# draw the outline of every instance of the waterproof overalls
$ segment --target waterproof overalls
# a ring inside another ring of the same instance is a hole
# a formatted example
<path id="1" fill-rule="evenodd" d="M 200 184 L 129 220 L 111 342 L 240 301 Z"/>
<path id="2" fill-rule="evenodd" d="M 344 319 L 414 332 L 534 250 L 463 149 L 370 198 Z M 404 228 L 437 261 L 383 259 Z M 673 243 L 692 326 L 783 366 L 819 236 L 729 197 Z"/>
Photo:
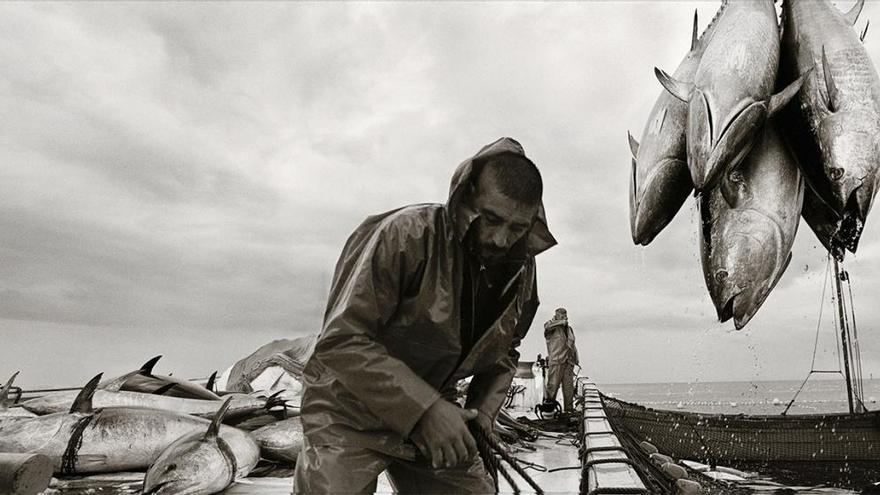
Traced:
<path id="1" fill-rule="evenodd" d="M 574 381 L 574 368 L 579 362 L 573 329 L 567 324 L 567 319 L 561 320 L 551 319 L 544 324 L 544 332 L 548 353 L 548 372 L 545 387 L 545 400 L 555 400 L 561 383 L 563 396 L 563 407 L 565 411 L 573 411 Z"/>
<path id="2" fill-rule="evenodd" d="M 524 156 L 523 148 L 514 140 L 505 137 L 487 146 L 459 166 L 453 177 L 447 204 L 417 204 L 367 218 L 348 239 L 336 267 L 321 334 L 303 372 L 302 422 L 306 439 L 294 475 L 294 493 L 374 492 L 378 474 L 387 469 L 388 478 L 399 492 L 489 493 L 495 489 L 479 458 L 468 465 L 434 470 L 429 461 L 418 455 L 408 437 L 425 411 L 438 399 L 454 400 L 458 380 L 472 375 L 465 405 L 495 418 L 506 397 L 519 357 L 516 348 L 532 323 L 538 304 L 534 256 L 557 243 L 548 230 L 542 204 L 532 227 L 513 248 L 502 272 L 505 278 L 489 285 L 481 269 L 474 267 L 464 240 L 478 215 L 466 201 L 470 183 L 488 157 L 506 152 Z M 486 321 L 480 290 L 492 290 L 498 296 L 490 322 L 480 329 L 478 321 Z M 466 333 L 477 337 L 469 342 L 462 341 Z"/>

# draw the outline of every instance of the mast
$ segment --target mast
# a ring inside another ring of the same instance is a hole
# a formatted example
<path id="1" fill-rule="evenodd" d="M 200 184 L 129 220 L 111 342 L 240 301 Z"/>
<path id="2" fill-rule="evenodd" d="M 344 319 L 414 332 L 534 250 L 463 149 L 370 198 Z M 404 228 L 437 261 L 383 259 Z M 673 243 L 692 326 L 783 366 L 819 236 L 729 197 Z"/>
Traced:
<path id="1" fill-rule="evenodd" d="M 832 256 L 834 263 L 835 287 L 837 296 L 838 314 L 838 319 L 840 327 L 841 346 L 847 391 L 847 396 L 850 414 L 866 412 L 862 398 L 860 360 L 857 338 L 854 332 L 850 327 L 846 307 L 844 292 L 842 286 L 844 280 L 850 285 L 849 274 L 841 268 L 839 260 L 836 256 Z M 849 300 L 850 309 L 852 312 L 852 301 Z M 855 325 L 855 315 L 853 311 L 853 325 Z M 850 298 L 853 296 L 850 289 Z"/>
<path id="2" fill-rule="evenodd" d="M 842 275 L 839 263 L 837 258 L 833 256 L 834 260 L 834 275 L 839 317 L 841 340 L 841 345 L 843 357 L 848 404 L 850 415 L 855 412 L 854 407 L 852 381 L 851 377 L 849 360 L 848 329 L 846 323 L 846 315 L 843 304 L 843 295 L 841 279 Z"/>

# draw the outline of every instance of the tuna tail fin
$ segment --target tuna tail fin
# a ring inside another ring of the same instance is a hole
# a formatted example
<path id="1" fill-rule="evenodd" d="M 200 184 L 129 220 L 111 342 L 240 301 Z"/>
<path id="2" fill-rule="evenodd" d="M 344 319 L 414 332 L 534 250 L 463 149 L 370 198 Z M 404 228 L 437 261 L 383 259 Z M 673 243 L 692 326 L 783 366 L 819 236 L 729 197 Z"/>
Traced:
<path id="1" fill-rule="evenodd" d="M 205 437 L 207 439 L 213 439 L 218 437 L 221 424 L 222 424 L 222 420 L 229 407 L 233 397 L 228 397 L 215 414 L 207 431 Z"/>
<path id="2" fill-rule="evenodd" d="M 811 67 L 799 77 L 779 92 L 771 96 L 768 108 L 768 115 L 772 116 L 785 106 L 800 90 L 805 80 L 813 70 L 813 67 Z"/>
<path id="3" fill-rule="evenodd" d="M 694 14 L 692 36 L 690 51 L 694 51 L 696 49 L 698 42 L 699 38 L 698 31 L 698 12 L 695 8 Z"/>
<path id="4" fill-rule="evenodd" d="M 205 387 L 208 391 L 215 392 L 216 382 L 216 380 L 218 372 L 214 371 L 210 376 L 207 381 Z"/>
<path id="5" fill-rule="evenodd" d="M 663 86 L 671 95 L 684 102 L 688 102 L 693 91 L 694 87 L 693 83 L 688 83 L 677 80 L 661 69 L 655 67 L 654 69 L 656 77 Z"/>
<path id="6" fill-rule="evenodd" d="M 154 365 L 161 359 L 162 355 L 159 355 L 154 357 L 149 360 L 140 368 L 140 372 L 146 376 L 152 376 Z"/>
<path id="7" fill-rule="evenodd" d="M 638 157 L 639 145 L 638 141 L 635 139 L 629 131 L 627 131 L 628 135 L 629 144 L 633 159 Z"/>
<path id="8" fill-rule="evenodd" d="M 121 376 L 114 378 L 104 383 L 98 385 L 99 389 L 113 392 L 117 392 L 121 390 L 127 380 L 132 377 L 141 373 L 141 369 L 132 371 Z"/>
<path id="9" fill-rule="evenodd" d="M 864 0 L 858 0 L 854 6 L 845 14 L 843 14 L 845 18 L 850 25 L 855 25 L 862 10 L 864 6 Z"/>
<path id="10" fill-rule="evenodd" d="M 824 79 L 828 97 L 827 106 L 830 111 L 833 112 L 837 110 L 838 93 L 838 89 L 834 81 L 832 72 L 829 66 L 824 45 L 822 46 L 822 60 Z"/>
<path id="11" fill-rule="evenodd" d="M 9 400 L 8 398 L 13 382 L 20 372 L 16 371 L 9 379 L 3 388 L 0 392 L 0 411 L 9 407 Z"/>
<path id="12" fill-rule="evenodd" d="M 69 413 L 89 413 L 93 411 L 93 407 L 92 400 L 97 388 L 103 373 L 100 373 L 92 378 L 81 390 L 75 399 L 70 409 Z"/>
<path id="13" fill-rule="evenodd" d="M 864 30 L 860 36 L 860 40 L 863 44 L 867 33 L 869 25 L 870 25 L 870 21 L 869 19 L 866 23 Z"/>
<path id="14" fill-rule="evenodd" d="M 152 392 L 152 395 L 163 395 L 169 391 L 177 385 L 176 383 L 169 383 L 160 387 Z"/>

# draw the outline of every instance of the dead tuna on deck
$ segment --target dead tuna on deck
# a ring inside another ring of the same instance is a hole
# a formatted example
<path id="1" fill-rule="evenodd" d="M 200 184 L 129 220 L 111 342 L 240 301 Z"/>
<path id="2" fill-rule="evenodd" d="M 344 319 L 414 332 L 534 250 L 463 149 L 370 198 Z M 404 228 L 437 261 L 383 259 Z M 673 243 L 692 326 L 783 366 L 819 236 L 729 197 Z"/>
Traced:
<path id="1" fill-rule="evenodd" d="M 693 187 L 687 165 L 685 134 L 687 106 L 665 90 L 661 90 L 649 116 L 641 136 L 641 144 L 628 132 L 632 161 L 629 193 L 631 234 L 634 244 L 648 245 L 653 239 L 672 219 L 680 209 Z M 695 11 L 691 45 L 690 49 L 674 73 L 676 80 L 692 81 L 707 38 L 707 33 L 697 39 L 697 15 Z"/>
<path id="2" fill-rule="evenodd" d="M 841 259 L 845 248 L 855 253 L 863 226 L 877 190 L 880 161 L 880 80 L 858 34 L 853 28 L 864 2 L 860 0 L 848 13 L 843 13 L 825 0 L 789 1 L 783 3 L 783 29 L 781 80 L 785 82 L 803 76 L 812 67 L 797 98 L 799 105 L 791 105 L 785 112 L 785 133 L 800 162 L 806 179 L 816 198 L 808 197 L 803 216 L 825 246 Z"/>
<path id="3" fill-rule="evenodd" d="M 156 375 L 153 371 L 154 366 L 162 356 L 158 355 L 146 362 L 140 369 L 138 373 L 131 375 L 123 384 L 120 390 L 147 393 L 154 393 L 158 390 L 163 390 L 163 395 L 176 397 L 211 400 L 220 400 L 219 396 L 207 388 L 187 380 L 168 375 Z"/>
<path id="4" fill-rule="evenodd" d="M 97 375 L 79 393 L 69 411 L 32 418 L 0 429 L 0 453 L 34 453 L 47 455 L 53 461 L 55 474 L 92 473 L 145 470 L 168 445 L 185 435 L 206 430 L 210 421 L 192 416 L 166 411 L 136 407 L 110 407 L 102 409 L 94 408 L 92 402 L 101 375 Z M 238 438 L 248 434 L 235 428 L 222 426 L 220 432 L 230 443 L 239 442 Z"/>
<path id="5" fill-rule="evenodd" d="M 304 439 L 301 418 L 294 417 L 272 423 L 255 430 L 251 434 L 259 446 L 262 456 L 268 459 L 295 464 L 298 457 L 303 447 Z"/>
<path id="6" fill-rule="evenodd" d="M 796 162 L 779 134 L 775 120 L 771 120 L 765 127 L 759 140 L 740 167 L 724 175 L 714 189 L 704 194 L 700 199 L 701 229 L 701 257 L 705 281 L 719 318 L 722 322 L 733 318 L 737 329 L 743 328 L 759 309 L 788 266 L 802 208 L 804 183 Z"/>
<path id="7" fill-rule="evenodd" d="M 247 476 L 258 462 L 260 457 L 259 447 L 250 435 L 244 432 L 238 436 L 220 435 L 222 418 L 231 402 L 228 398 L 215 415 L 206 432 L 197 432 L 184 436 L 167 447 L 147 470 L 142 494 L 163 495 L 209 495 L 222 491 L 236 480 Z"/>
<path id="8" fill-rule="evenodd" d="M 735 168 L 749 152 L 767 118 L 780 110 L 800 88 L 801 79 L 796 80 L 777 94 L 773 94 L 779 61 L 779 29 L 773 0 L 738 0 L 723 2 L 715 31 L 700 60 L 693 82 L 677 80 L 660 70 L 656 71 L 659 80 L 670 93 L 688 104 L 687 140 L 688 165 L 694 186 L 699 190 L 709 190 L 721 175 Z"/>
<path id="9" fill-rule="evenodd" d="M 96 408 L 111 407 L 144 407 L 211 418 L 223 404 L 223 400 L 193 399 L 135 392 L 120 391 L 120 387 L 138 370 L 126 375 L 101 383 L 99 389 L 95 391 L 92 401 Z M 285 401 L 278 398 L 280 392 L 266 398 L 243 394 L 230 394 L 233 400 L 225 416 L 226 419 L 236 419 L 284 405 Z M 23 402 L 23 407 L 37 414 L 51 414 L 69 410 L 77 393 L 76 391 L 49 394 Z"/>

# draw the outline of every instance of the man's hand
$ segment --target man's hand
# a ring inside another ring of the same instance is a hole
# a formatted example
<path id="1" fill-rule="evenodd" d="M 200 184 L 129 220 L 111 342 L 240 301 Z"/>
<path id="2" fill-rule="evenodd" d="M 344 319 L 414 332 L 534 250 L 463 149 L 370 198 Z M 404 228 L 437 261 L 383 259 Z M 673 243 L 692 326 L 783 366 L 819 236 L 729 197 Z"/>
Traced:
<path id="1" fill-rule="evenodd" d="M 475 422 L 480 426 L 487 436 L 496 440 L 500 442 L 499 438 L 495 432 L 495 419 L 482 412 L 479 412 Z"/>
<path id="2" fill-rule="evenodd" d="M 436 401 L 423 415 L 417 424 L 412 435 L 413 440 L 424 455 L 430 459 L 434 468 L 453 467 L 473 458 L 477 453 L 476 444 L 465 423 L 477 417 L 477 411 L 462 409 L 441 398 Z"/>

